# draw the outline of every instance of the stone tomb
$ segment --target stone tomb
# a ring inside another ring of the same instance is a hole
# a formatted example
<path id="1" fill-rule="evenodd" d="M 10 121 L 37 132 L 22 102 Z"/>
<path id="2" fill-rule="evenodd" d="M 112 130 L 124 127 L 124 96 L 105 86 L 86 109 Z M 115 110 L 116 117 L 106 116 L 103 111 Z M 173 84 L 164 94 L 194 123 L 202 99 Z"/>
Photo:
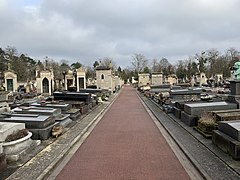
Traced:
<path id="1" fill-rule="evenodd" d="M 2 154 L 3 152 L 6 156 L 7 161 L 17 161 L 20 157 L 22 155 L 26 154 L 28 150 L 35 147 L 40 144 L 40 141 L 34 141 L 31 139 L 32 133 L 28 131 L 28 135 L 19 139 L 18 139 L 8 142 L 5 141 L 7 137 L 13 133 L 17 132 L 17 131 L 25 129 L 25 124 L 23 123 L 14 123 L 4 122 L 0 122 L 0 143 L 2 146 Z M 2 158 L 1 154 L 0 156 L 0 167 L 3 162 L 1 162 Z"/>
<path id="2" fill-rule="evenodd" d="M 61 115 L 61 109 L 56 109 L 45 107 L 37 107 L 33 106 L 27 107 L 20 107 L 22 106 L 12 109 L 13 112 L 19 114 L 38 114 L 52 116 L 56 117 L 57 116 Z"/>
<path id="3" fill-rule="evenodd" d="M 12 110 L 14 113 L 21 114 L 32 114 L 43 115 L 52 116 L 54 117 L 56 122 L 58 122 L 64 127 L 65 127 L 72 123 L 72 120 L 68 118 L 71 116 L 68 114 L 61 114 L 61 109 L 56 109 L 44 107 L 36 107 L 32 106 L 30 107 L 19 107 L 15 108 Z"/>
<path id="4" fill-rule="evenodd" d="M 72 105 L 68 103 L 64 102 L 47 102 L 41 103 L 35 102 L 37 103 L 33 103 L 30 105 L 40 108 L 50 108 L 57 109 L 61 110 L 62 114 L 70 114 L 70 118 L 75 121 L 76 120 L 80 118 L 81 114 L 79 110 L 80 109 L 76 109 L 72 108 Z"/>
<path id="5" fill-rule="evenodd" d="M 193 103 L 200 100 L 200 96 L 202 92 L 202 90 L 201 88 L 197 88 L 193 89 L 187 88 L 189 89 L 179 89 L 171 90 L 170 93 L 170 106 L 172 107 L 173 113 L 177 118 L 181 119 L 181 113 L 184 109 L 184 104 L 189 103 Z"/>
<path id="6" fill-rule="evenodd" d="M 207 103 L 188 103 L 184 104 L 184 111 L 181 112 L 181 120 L 186 124 L 189 126 L 196 126 L 199 118 L 203 112 L 207 112 L 211 111 L 222 110 L 236 109 L 237 108 L 237 104 L 233 103 L 221 102 L 209 102 Z"/>
<path id="7" fill-rule="evenodd" d="M 53 127 L 54 126 L 59 124 L 59 122 L 55 122 L 55 121 L 54 117 L 45 115 L 27 114 L 16 114 L 6 113 L 1 115 L 0 116 L 0 122 L 10 122 L 21 123 L 25 123 L 26 128 L 31 132 L 33 133 L 32 138 L 33 139 L 38 140 L 36 139 L 44 140 L 48 139 L 51 135 L 51 131 Z"/>
<path id="8" fill-rule="evenodd" d="M 238 121 L 225 121 L 219 122 L 218 126 L 218 130 L 215 130 L 213 131 L 212 142 L 222 150 L 227 153 L 231 155 L 235 160 L 240 160 L 240 120 L 236 120 Z"/>
<path id="9" fill-rule="evenodd" d="M 90 93 L 86 93 L 72 92 L 55 92 L 53 93 L 54 99 L 54 100 L 58 100 L 71 101 L 77 101 L 86 102 L 84 103 L 89 104 L 91 101 L 91 95 Z"/>
<path id="10" fill-rule="evenodd" d="M 230 110 L 226 110 L 216 111 L 212 111 L 211 114 L 213 116 L 216 118 L 216 121 L 226 121 L 235 120 L 239 120 L 240 118 L 240 109 L 232 109 Z"/>
<path id="11" fill-rule="evenodd" d="M 81 116 L 80 109 L 72 108 L 65 112 L 65 113 L 70 115 L 70 118 L 74 121 L 79 120 Z"/>
<path id="12" fill-rule="evenodd" d="M 40 107 L 44 107 L 56 109 L 61 109 L 61 112 L 64 113 L 70 109 L 71 109 L 71 105 L 63 102 L 41 102 L 43 103 L 37 102 L 35 102 L 31 104 L 31 106 Z"/>

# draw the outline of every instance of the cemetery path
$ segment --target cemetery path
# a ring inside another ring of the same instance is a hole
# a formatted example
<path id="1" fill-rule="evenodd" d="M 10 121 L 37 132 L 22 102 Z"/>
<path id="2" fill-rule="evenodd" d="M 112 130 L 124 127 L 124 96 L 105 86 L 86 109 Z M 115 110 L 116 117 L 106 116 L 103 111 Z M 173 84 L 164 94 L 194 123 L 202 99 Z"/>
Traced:
<path id="1" fill-rule="evenodd" d="M 103 180 L 111 179 L 155 179 L 190 179 L 187 173 L 175 155 L 144 107 L 133 88 L 129 86 L 125 86 L 119 96 L 88 137 L 72 157 L 56 178 L 57 180 L 66 179 L 105 179 Z"/>

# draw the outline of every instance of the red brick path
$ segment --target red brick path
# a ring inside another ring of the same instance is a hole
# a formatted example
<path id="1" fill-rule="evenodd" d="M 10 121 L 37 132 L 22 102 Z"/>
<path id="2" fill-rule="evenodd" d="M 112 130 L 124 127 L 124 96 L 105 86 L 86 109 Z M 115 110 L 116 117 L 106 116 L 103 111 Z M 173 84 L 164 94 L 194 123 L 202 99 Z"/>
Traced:
<path id="1" fill-rule="evenodd" d="M 129 86 L 125 86 L 118 98 L 111 107 L 83 144 L 77 151 L 72 158 L 56 178 L 58 180 L 74 179 L 93 180 L 97 179 L 106 180 L 115 180 L 119 179 L 126 180 L 137 180 L 180 179 L 190 179 L 188 175 L 170 148 L 138 98 L 134 89 Z"/>

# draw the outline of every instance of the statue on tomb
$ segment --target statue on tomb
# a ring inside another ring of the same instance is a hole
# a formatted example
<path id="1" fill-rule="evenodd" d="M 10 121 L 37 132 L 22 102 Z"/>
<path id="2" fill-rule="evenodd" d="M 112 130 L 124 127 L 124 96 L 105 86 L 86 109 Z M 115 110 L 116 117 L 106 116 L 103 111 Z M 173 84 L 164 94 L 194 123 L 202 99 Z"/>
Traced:
<path id="1" fill-rule="evenodd" d="M 235 62 L 233 67 L 230 69 L 234 71 L 234 75 L 236 80 L 240 80 L 240 62 Z"/>

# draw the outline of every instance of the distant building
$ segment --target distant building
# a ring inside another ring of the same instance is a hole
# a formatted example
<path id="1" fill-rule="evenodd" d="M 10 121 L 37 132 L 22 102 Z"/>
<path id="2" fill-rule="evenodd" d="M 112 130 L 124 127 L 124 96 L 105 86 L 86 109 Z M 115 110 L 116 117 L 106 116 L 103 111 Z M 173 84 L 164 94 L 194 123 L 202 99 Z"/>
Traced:
<path id="1" fill-rule="evenodd" d="M 4 82 L 6 82 L 2 85 L 4 86 L 6 91 L 17 91 L 18 86 L 17 81 L 17 75 L 14 71 L 10 70 L 8 70 L 4 72 Z"/>
<path id="2" fill-rule="evenodd" d="M 164 82 L 165 84 L 169 84 L 172 85 L 177 84 L 178 80 L 177 76 L 175 75 L 169 75 L 164 77 Z"/>
<path id="3" fill-rule="evenodd" d="M 152 73 L 151 74 L 151 85 L 159 85 L 163 84 L 163 73 L 159 72 L 154 72 Z"/>
<path id="4" fill-rule="evenodd" d="M 45 94 L 50 95 L 53 93 L 54 81 L 54 77 L 53 70 L 42 70 L 36 73 L 37 75 L 36 79 L 37 83 L 37 93 Z"/>
<path id="5" fill-rule="evenodd" d="M 138 86 L 140 87 L 141 86 L 150 85 L 151 81 L 150 80 L 150 74 L 148 73 L 139 73 L 138 76 Z"/>
<path id="6" fill-rule="evenodd" d="M 112 69 L 110 67 L 106 66 L 99 66 L 95 68 L 96 72 L 96 84 L 98 89 L 106 89 L 112 92 L 115 91 L 114 75 L 113 77 L 112 73 Z"/>

